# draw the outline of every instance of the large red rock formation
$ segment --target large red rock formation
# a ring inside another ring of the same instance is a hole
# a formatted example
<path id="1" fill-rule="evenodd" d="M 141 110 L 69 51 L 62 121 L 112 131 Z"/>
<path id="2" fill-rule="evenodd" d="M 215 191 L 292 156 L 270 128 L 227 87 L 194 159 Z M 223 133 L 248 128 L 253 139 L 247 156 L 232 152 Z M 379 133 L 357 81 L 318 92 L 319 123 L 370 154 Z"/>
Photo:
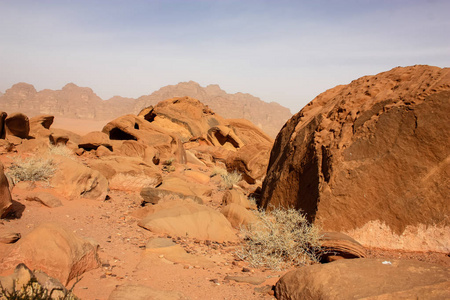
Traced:
<path id="1" fill-rule="evenodd" d="M 164 87 L 150 95 L 143 96 L 137 99 L 136 106 L 136 112 L 143 108 L 157 103 L 162 100 L 174 97 L 186 96 L 194 98 L 211 107 L 217 113 L 225 118 L 234 118 L 247 119 L 261 128 L 271 136 L 275 137 L 285 121 L 292 115 L 288 109 L 274 102 L 268 103 L 261 100 L 249 94 L 244 93 L 228 94 L 217 85 L 210 85 L 203 87 L 192 81 L 187 82 L 182 82 L 176 85 L 171 85 Z"/>
<path id="2" fill-rule="evenodd" d="M 271 153 L 267 176 L 263 185 L 261 205 L 266 208 L 272 206 L 291 206 L 304 211 L 309 218 L 325 230 L 346 232 L 364 245 L 422 250 L 450 251 L 449 207 L 448 202 L 450 187 L 450 69 L 424 66 L 402 67 L 373 76 L 365 76 L 345 86 L 338 86 L 321 94 L 288 121 L 278 136 Z"/>

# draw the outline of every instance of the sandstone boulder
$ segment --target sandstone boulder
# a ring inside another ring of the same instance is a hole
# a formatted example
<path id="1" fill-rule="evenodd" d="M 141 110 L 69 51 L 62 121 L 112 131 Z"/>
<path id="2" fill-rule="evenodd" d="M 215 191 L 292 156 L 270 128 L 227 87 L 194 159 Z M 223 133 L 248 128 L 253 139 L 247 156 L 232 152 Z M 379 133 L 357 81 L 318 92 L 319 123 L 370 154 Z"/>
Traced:
<path id="1" fill-rule="evenodd" d="M 207 185 L 210 181 L 210 176 L 204 173 L 196 171 L 191 170 L 187 170 L 182 174 L 189 178 L 201 184 Z"/>
<path id="2" fill-rule="evenodd" d="M 50 129 L 53 140 L 57 141 L 60 139 L 68 139 L 68 142 L 65 142 L 65 144 L 73 143 L 78 149 L 78 145 L 81 141 L 81 136 L 75 133 L 68 130 L 60 129 L 51 127 L 53 128 L 51 129 Z M 55 145 L 60 143 L 54 143 Z"/>
<path id="3" fill-rule="evenodd" d="M 212 84 L 204 87 L 193 81 L 183 82 L 176 85 L 172 85 L 164 87 L 150 95 L 146 95 L 137 99 L 136 107 L 137 111 L 147 106 L 154 105 L 162 100 L 182 95 L 191 97 L 199 100 L 213 109 L 218 114 L 226 118 L 241 118 L 248 119 L 274 137 L 279 131 L 286 120 L 292 116 L 289 109 L 285 108 L 274 102 L 267 103 L 257 98 L 245 93 L 228 94 L 217 85 Z"/>
<path id="4" fill-rule="evenodd" d="M 103 146 L 111 150 L 112 150 L 112 148 L 108 135 L 103 132 L 95 131 L 96 132 L 91 132 L 81 137 L 81 139 L 78 146 L 88 151 L 93 149 L 96 150 L 99 146 Z"/>
<path id="5" fill-rule="evenodd" d="M 9 244 L 17 242 L 21 237 L 21 234 L 16 232 L 14 232 L 0 228 L 0 243 Z"/>
<path id="6" fill-rule="evenodd" d="M 163 128 L 157 125 L 147 121 L 143 118 L 132 115 L 125 115 L 106 124 L 102 131 L 108 135 L 111 140 L 134 140 L 157 149 L 163 159 L 175 158 L 177 162 L 185 163 L 186 159 L 185 151 L 182 145 L 180 138 L 177 136 L 172 134 Z"/>
<path id="7" fill-rule="evenodd" d="M 109 188 L 107 179 L 99 172 L 83 165 L 69 158 L 60 156 L 56 157 L 54 159 L 57 164 L 57 169 L 50 182 L 50 183 L 57 191 L 59 193 L 70 199 L 83 198 L 98 200 L 105 200 Z"/>
<path id="8" fill-rule="evenodd" d="M 226 190 L 224 194 L 222 200 L 222 204 L 224 205 L 237 204 L 247 209 L 253 208 L 250 202 L 244 194 L 243 192 L 235 189 L 231 189 L 233 190 Z"/>
<path id="9" fill-rule="evenodd" d="M 90 243 L 74 234 L 72 231 L 64 229 L 60 224 L 50 223 L 45 223 L 40 225 L 14 245 L 14 247 L 11 251 L 0 263 L 1 272 L 14 269 L 17 264 L 24 263 L 32 269 L 39 269 L 56 278 L 66 285 L 72 279 L 80 275 L 89 270 L 99 267 L 99 259 L 97 253 L 97 246 Z"/>
<path id="10" fill-rule="evenodd" d="M 146 162 L 150 162 L 156 165 L 159 164 L 160 160 L 159 155 L 160 157 L 159 151 L 152 147 L 138 142 L 133 140 L 124 140 L 118 150 L 114 152 L 120 155 L 132 157 L 137 157 L 141 158 Z"/>
<path id="11" fill-rule="evenodd" d="M 178 177 L 166 177 L 158 188 L 182 194 L 186 196 L 195 196 L 199 198 L 202 198 L 211 194 L 211 188 L 205 185 L 199 183 L 195 184 L 190 183 L 185 180 Z"/>
<path id="12" fill-rule="evenodd" d="M 237 136 L 241 139 L 244 144 L 251 144 L 255 143 L 262 144 L 266 144 L 271 147 L 274 141 L 272 138 L 250 121 L 246 119 L 227 119 L 228 124 L 233 129 Z"/>
<path id="13" fill-rule="evenodd" d="M 450 295 L 450 270 L 444 267 L 417 261 L 395 260 L 385 261 L 381 259 L 353 259 L 351 260 L 341 260 L 326 264 L 306 266 L 286 273 L 277 283 L 275 289 L 276 298 L 280 300 L 287 299 L 387 299 L 448 299 Z"/>
<path id="14" fill-rule="evenodd" d="M 29 119 L 30 129 L 30 135 L 36 138 L 40 137 L 44 137 L 48 138 L 50 136 L 51 132 L 49 129 L 53 122 L 54 118 L 54 116 L 48 115 L 42 115 L 34 117 L 33 117 Z"/>
<path id="15" fill-rule="evenodd" d="M 26 139 L 29 136 L 30 128 L 29 120 L 27 116 L 21 113 L 14 113 L 6 117 L 5 121 L 6 129 L 6 134 L 8 135 L 12 135 L 18 137 L 22 139 Z"/>
<path id="16" fill-rule="evenodd" d="M 194 238 L 202 240 L 210 240 L 220 242 L 237 240 L 229 221 L 220 213 L 208 207 L 194 203 L 183 202 L 177 201 L 172 201 L 154 205 L 156 211 L 140 220 L 138 225 L 151 231 L 157 233 L 163 233 L 175 236 Z"/>
<path id="17" fill-rule="evenodd" d="M 40 203 L 48 207 L 52 208 L 62 206 L 62 204 L 61 200 L 57 197 L 49 193 L 43 192 L 32 192 L 27 195 L 25 199 L 28 201 L 35 201 Z"/>
<path id="18" fill-rule="evenodd" d="M 61 145 L 66 145 L 69 140 L 69 137 L 66 135 L 60 135 L 52 133 L 52 134 L 49 135 L 49 140 L 51 144 L 52 145 L 56 146 Z"/>
<path id="19" fill-rule="evenodd" d="M 2 163 L 0 161 L 0 218 L 4 218 L 9 212 L 11 208 L 12 202 L 9 186 L 9 183 L 7 178 L 4 173 L 4 167 Z"/>
<path id="20" fill-rule="evenodd" d="M 29 123 L 30 121 L 30 127 L 40 126 L 46 129 L 50 129 L 50 127 L 53 123 L 54 119 L 54 116 L 50 115 L 41 115 L 34 117 L 30 118 Z"/>
<path id="21" fill-rule="evenodd" d="M 185 194 L 178 192 L 173 191 L 160 188 L 145 187 L 141 189 L 140 195 L 143 199 L 143 205 L 148 204 L 157 204 L 162 199 L 166 197 L 173 198 L 185 199 L 189 199 L 200 204 L 203 204 L 203 200 L 199 197 L 193 194 L 189 190 L 189 194 Z"/>
<path id="22" fill-rule="evenodd" d="M 310 220 L 321 226 L 324 230 L 345 232 L 363 244 L 377 247 L 426 251 L 430 250 L 446 252 L 450 251 L 450 208 L 448 201 L 450 181 L 442 179 L 450 177 L 449 159 L 450 151 L 450 69 L 425 66 L 402 67 L 373 76 L 365 76 L 345 86 L 338 86 L 321 94 L 288 121 L 279 134 L 272 149 L 267 176 L 264 180 L 261 203 L 262 207 L 276 206 L 292 207 L 303 210 Z"/>
<path id="23" fill-rule="evenodd" d="M 6 129 L 5 120 L 7 116 L 7 113 L 2 111 L 0 111 L 0 139 L 5 139 L 6 135 Z"/>
<path id="24" fill-rule="evenodd" d="M 234 228 L 238 229 L 249 224 L 254 223 L 258 221 L 258 218 L 250 211 L 240 205 L 233 203 L 231 203 L 221 209 L 221 213 L 225 216 Z"/>
<path id="25" fill-rule="evenodd" d="M 162 178 L 159 170 L 151 163 L 146 162 L 137 157 L 106 156 L 99 159 L 95 159 L 87 161 L 88 166 L 93 169 L 98 171 L 110 181 L 122 174 L 127 176 L 125 177 L 136 177 L 143 178 L 145 177 L 149 179 L 148 186 L 154 187 L 162 183 Z M 125 178 L 124 175 L 120 178 Z"/>
<path id="26" fill-rule="evenodd" d="M 257 180 L 261 180 L 265 176 L 270 155 L 271 148 L 270 144 L 265 143 L 263 144 L 250 144 L 246 145 L 241 148 L 236 152 L 232 153 L 228 156 L 226 161 L 227 169 L 231 171 L 237 171 L 242 174 L 243 178 L 247 183 L 251 184 L 255 184 Z"/>
<path id="27" fill-rule="evenodd" d="M 321 258 L 329 261 L 344 258 L 365 258 L 366 254 L 365 248 L 355 240 L 348 236 L 342 233 L 334 232 L 322 232 L 320 240 L 321 246 L 324 251 L 324 253 Z"/>
<path id="28" fill-rule="evenodd" d="M 100 145 L 95 151 L 96 156 L 100 158 L 102 157 L 109 156 L 113 155 L 113 152 L 109 149 L 106 147 L 102 145 Z"/>
<path id="29" fill-rule="evenodd" d="M 244 146 L 244 142 L 236 135 L 232 128 L 222 125 L 218 126 L 214 126 L 208 130 L 208 141 L 213 145 L 217 147 L 222 147 L 226 149 L 231 151 L 235 151 L 240 148 Z"/>
<path id="30" fill-rule="evenodd" d="M 188 97 L 176 97 L 159 102 L 154 108 L 144 109 L 139 115 L 143 117 L 148 121 L 165 129 L 173 134 L 179 135 L 183 141 L 187 141 L 193 137 L 200 137 L 205 136 L 210 128 L 218 125 L 225 124 L 225 120 L 221 117 L 217 115 L 205 105 L 196 99 Z"/>

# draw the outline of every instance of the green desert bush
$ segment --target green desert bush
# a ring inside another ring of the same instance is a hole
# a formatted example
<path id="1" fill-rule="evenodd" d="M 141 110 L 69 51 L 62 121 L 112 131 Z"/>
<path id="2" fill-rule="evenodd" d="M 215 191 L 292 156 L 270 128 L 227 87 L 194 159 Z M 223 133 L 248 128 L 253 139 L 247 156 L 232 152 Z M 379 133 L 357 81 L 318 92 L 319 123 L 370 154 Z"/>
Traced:
<path id="1" fill-rule="evenodd" d="M 51 158 L 40 158 L 31 157 L 27 158 L 17 158 L 13 159 L 12 165 L 8 169 L 7 173 L 15 182 L 24 181 L 48 181 L 52 177 L 56 170 L 56 168 Z"/>
<path id="2" fill-rule="evenodd" d="M 316 227 L 308 223 L 305 217 L 301 212 L 294 209 L 284 209 L 278 208 L 269 212 L 259 211 L 255 212 L 258 217 L 259 221 L 241 228 L 241 233 L 244 239 L 244 245 L 235 253 L 239 258 L 250 263 L 251 267 L 264 267 L 276 270 L 281 270 L 293 265 L 298 266 L 318 262 L 321 251 L 320 240 L 320 230 Z"/>
<path id="3" fill-rule="evenodd" d="M 242 179 L 242 175 L 239 173 L 235 171 L 234 171 L 231 173 L 221 174 L 222 180 L 223 178 L 224 185 L 226 189 L 230 189 Z"/>

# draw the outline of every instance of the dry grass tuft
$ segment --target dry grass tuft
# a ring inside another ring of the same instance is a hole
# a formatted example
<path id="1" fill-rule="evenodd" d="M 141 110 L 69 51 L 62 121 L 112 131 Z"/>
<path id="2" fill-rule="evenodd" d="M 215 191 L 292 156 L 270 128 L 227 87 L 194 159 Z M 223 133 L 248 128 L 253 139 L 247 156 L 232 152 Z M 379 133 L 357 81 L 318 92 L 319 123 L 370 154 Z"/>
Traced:
<path id="1" fill-rule="evenodd" d="M 304 215 L 294 209 L 276 209 L 270 212 L 260 211 L 256 213 L 260 221 L 240 229 L 244 239 L 244 245 L 235 253 L 239 258 L 250 263 L 254 267 L 265 267 L 276 270 L 281 270 L 293 265 L 297 266 L 301 265 L 314 263 L 318 262 L 321 251 L 320 240 L 320 230 L 316 227 L 308 223 Z"/>
<path id="2" fill-rule="evenodd" d="M 66 157 L 73 157 L 74 152 L 66 146 L 64 145 L 59 145 L 55 146 L 50 146 L 49 151 L 48 149 L 49 154 L 54 155 L 58 155 Z"/>
<path id="3" fill-rule="evenodd" d="M 217 175 L 222 175 L 220 176 L 226 175 L 228 174 L 227 170 L 224 169 L 219 167 L 214 167 L 211 171 L 210 177 L 213 177 Z"/>
<path id="4" fill-rule="evenodd" d="M 14 182 L 25 181 L 47 181 L 52 177 L 56 170 L 52 158 L 36 158 L 15 158 L 12 163 L 7 172 L 8 176 L 13 179 Z"/>
<path id="5" fill-rule="evenodd" d="M 242 179 L 242 175 L 239 173 L 235 171 L 234 171 L 231 173 L 221 174 L 222 180 L 223 178 L 224 185 L 226 189 L 230 189 Z"/>

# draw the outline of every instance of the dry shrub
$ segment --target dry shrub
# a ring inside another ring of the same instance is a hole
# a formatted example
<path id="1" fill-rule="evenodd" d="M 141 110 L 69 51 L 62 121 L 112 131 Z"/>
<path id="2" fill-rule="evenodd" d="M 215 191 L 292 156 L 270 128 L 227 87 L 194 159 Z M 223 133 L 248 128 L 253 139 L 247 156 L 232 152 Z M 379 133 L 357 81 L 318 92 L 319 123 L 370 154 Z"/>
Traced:
<path id="1" fill-rule="evenodd" d="M 223 178 L 224 185 L 226 189 L 230 189 L 242 179 L 242 175 L 239 173 L 235 171 L 234 171 L 231 173 L 221 174 L 222 180 Z"/>
<path id="2" fill-rule="evenodd" d="M 300 212 L 294 209 L 282 209 L 278 208 L 270 212 L 255 211 L 260 221 L 241 228 L 241 233 L 244 238 L 244 245 L 235 253 L 239 258 L 250 263 L 254 267 L 264 267 L 276 270 L 281 270 L 292 265 L 296 266 L 318 262 L 321 251 L 319 239 L 320 237 L 320 230 L 316 227 L 308 223 L 304 215 Z"/>
<path id="3" fill-rule="evenodd" d="M 215 177 L 213 176 L 219 175 L 223 176 L 228 174 L 227 170 L 224 169 L 219 167 L 214 167 L 211 172 L 210 177 Z"/>
<path id="4" fill-rule="evenodd" d="M 54 155 L 58 155 L 66 157 L 73 157 L 74 152 L 71 149 L 64 145 L 60 145 L 54 146 L 53 145 L 49 147 L 49 154 Z"/>
<path id="5" fill-rule="evenodd" d="M 47 181 L 52 177 L 56 170 L 55 166 L 51 158 L 40 158 L 31 157 L 27 158 L 14 158 L 12 164 L 7 172 L 8 175 L 12 178 L 14 182 L 23 181 Z"/>
<path id="6" fill-rule="evenodd" d="M 65 288 L 60 288 L 56 287 L 51 290 L 44 286 L 39 283 L 35 277 L 32 277 L 26 284 L 21 287 L 16 287 L 15 281 L 13 284 L 12 289 L 8 289 L 3 287 L 0 282 L 0 299 L 15 300 L 53 300 L 51 299 L 60 300 L 78 300 L 79 298 L 73 294 L 73 290 L 75 285 L 81 280 L 77 278 L 77 280 L 69 290 Z"/>

